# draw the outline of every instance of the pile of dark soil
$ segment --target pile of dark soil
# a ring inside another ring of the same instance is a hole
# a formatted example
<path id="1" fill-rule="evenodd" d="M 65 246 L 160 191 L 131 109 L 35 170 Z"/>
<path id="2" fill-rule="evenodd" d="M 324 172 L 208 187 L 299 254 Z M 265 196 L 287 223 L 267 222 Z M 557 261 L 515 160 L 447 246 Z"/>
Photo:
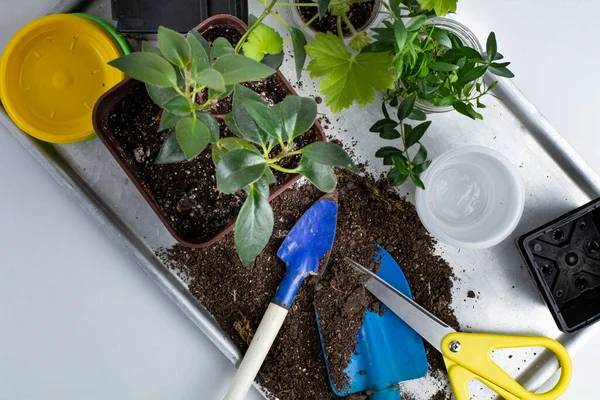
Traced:
<path id="1" fill-rule="evenodd" d="M 342 387 L 347 379 L 342 372 L 356 345 L 356 333 L 368 306 L 377 309 L 378 305 L 362 287 L 358 279 L 342 260 L 347 256 L 366 266 L 375 267 L 372 255 L 374 241 L 386 248 L 402 266 L 416 300 L 454 327 L 457 323 L 450 305 L 453 272 L 444 260 L 433 254 L 434 244 L 420 222 L 414 206 L 386 188 L 384 183 L 375 184 L 371 179 L 342 173 L 339 177 L 339 214 L 335 244 L 330 257 L 330 261 L 322 277 L 311 277 L 303 284 L 287 319 L 257 378 L 260 383 L 280 399 L 337 399 L 330 389 L 313 306 L 318 303 L 322 321 L 327 314 L 328 323 L 323 328 L 333 380 Z M 229 235 L 211 247 L 203 249 L 192 249 L 177 245 L 159 254 L 167 264 L 180 269 L 191 282 L 190 291 L 216 319 L 224 330 L 242 350 L 246 348 L 284 274 L 285 265 L 275 254 L 288 232 L 300 217 L 323 193 L 308 184 L 296 189 L 290 189 L 272 202 L 275 215 L 274 234 L 266 249 L 247 267 L 242 266 L 234 248 L 233 235 Z M 442 359 L 434 349 L 428 349 L 428 356 L 432 370 L 444 369 Z"/>
<path id="2" fill-rule="evenodd" d="M 375 9 L 375 0 L 370 0 L 351 4 L 347 16 L 354 28 L 358 31 L 364 30 L 376 10 Z M 333 15 L 328 12 L 322 19 L 317 19 L 309 26 L 316 31 L 321 32 L 330 32 L 337 33 L 337 16 Z M 317 7 L 303 7 L 297 7 L 303 21 L 307 22 L 317 14 Z M 342 20 L 342 31 L 345 36 L 349 36 L 351 32 L 347 25 Z M 310 3 L 314 4 L 313 0 L 298 0 L 299 3 Z"/>

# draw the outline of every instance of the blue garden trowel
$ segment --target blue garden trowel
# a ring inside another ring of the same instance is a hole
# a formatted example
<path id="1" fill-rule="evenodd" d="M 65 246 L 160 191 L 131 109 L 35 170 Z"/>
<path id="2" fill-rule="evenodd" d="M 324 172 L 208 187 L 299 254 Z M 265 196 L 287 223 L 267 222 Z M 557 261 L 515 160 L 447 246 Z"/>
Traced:
<path id="1" fill-rule="evenodd" d="M 317 201 L 300 219 L 289 233 L 278 251 L 278 257 L 286 263 L 286 273 L 282 281 L 266 311 L 225 397 L 225 400 L 243 400 L 271 347 L 285 319 L 303 280 L 311 274 L 317 274 L 320 266 L 324 267 L 328 260 L 329 253 L 333 245 L 337 221 L 337 195 L 328 194 Z"/>
<path id="2" fill-rule="evenodd" d="M 382 305 L 384 311 L 382 315 L 368 309 L 357 335 L 358 342 L 354 353 L 344 371 L 349 378 L 349 384 L 343 388 L 336 388 L 330 380 L 332 390 L 339 396 L 344 396 L 363 391 L 368 391 L 371 400 L 400 400 L 400 393 L 397 384 L 402 381 L 424 377 L 428 370 L 428 363 L 422 339 L 419 335 L 386 306 Z M 380 246 L 376 244 L 377 252 L 374 257 L 381 264 L 377 275 L 406 295 L 413 298 L 407 281 L 400 267 L 391 255 Z M 326 363 L 327 355 L 323 346 Z"/>

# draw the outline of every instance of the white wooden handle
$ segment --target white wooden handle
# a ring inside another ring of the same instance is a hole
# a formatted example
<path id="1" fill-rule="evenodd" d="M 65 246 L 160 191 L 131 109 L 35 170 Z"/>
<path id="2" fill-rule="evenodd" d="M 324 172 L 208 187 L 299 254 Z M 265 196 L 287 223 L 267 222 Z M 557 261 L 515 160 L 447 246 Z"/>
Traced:
<path id="1" fill-rule="evenodd" d="M 288 313 L 288 310 L 274 303 L 270 303 L 263 317 L 251 343 L 242 361 L 225 397 L 225 400 L 243 400 L 247 392 L 251 386 L 271 347 Z"/>

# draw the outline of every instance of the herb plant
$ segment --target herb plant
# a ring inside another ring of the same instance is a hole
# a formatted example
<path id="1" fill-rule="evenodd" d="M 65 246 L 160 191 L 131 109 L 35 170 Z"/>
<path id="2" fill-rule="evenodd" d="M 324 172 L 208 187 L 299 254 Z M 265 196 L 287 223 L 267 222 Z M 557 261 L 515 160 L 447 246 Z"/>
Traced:
<path id="1" fill-rule="evenodd" d="M 211 143 L 212 158 L 216 166 L 217 189 L 226 194 L 246 193 L 246 199 L 238 215 L 234 235 L 236 247 L 243 263 L 248 264 L 261 252 L 268 242 L 273 230 L 273 212 L 269 203 L 270 185 L 277 182 L 273 170 L 288 174 L 302 174 L 319 189 L 329 193 L 335 189 L 337 180 L 331 166 L 342 167 L 356 172 L 356 167 L 346 152 L 334 143 L 316 142 L 299 149 L 293 140 L 310 130 L 316 118 L 317 106 L 313 99 L 289 95 L 281 103 L 270 106 L 256 93 L 239 83 L 266 78 L 276 71 L 267 64 L 278 63 L 276 58 L 281 51 L 277 33 L 257 20 L 253 30 L 248 32 L 235 49 L 225 38 L 217 38 L 211 46 L 197 31 L 190 31 L 187 37 L 161 26 L 158 32 L 158 48 L 144 42 L 142 52 L 129 54 L 109 63 L 130 76 L 145 83 L 148 93 L 154 102 L 162 108 L 159 131 L 170 129 L 155 163 L 173 163 L 194 159 Z M 225 98 L 231 94 L 233 98 L 231 114 L 214 116 L 209 113 L 213 101 Z M 218 122 L 215 117 L 222 118 L 235 137 L 221 138 Z M 243 46 L 245 55 L 237 54 Z M 295 167 L 289 168 L 290 158 Z"/>

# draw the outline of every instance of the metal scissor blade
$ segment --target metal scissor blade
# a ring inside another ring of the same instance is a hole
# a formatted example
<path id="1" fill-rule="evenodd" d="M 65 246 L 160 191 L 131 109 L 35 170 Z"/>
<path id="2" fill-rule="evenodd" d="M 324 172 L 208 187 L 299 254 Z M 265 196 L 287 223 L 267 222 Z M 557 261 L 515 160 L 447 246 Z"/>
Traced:
<path id="1" fill-rule="evenodd" d="M 396 314 L 422 337 L 436 349 L 441 352 L 441 340 L 448 334 L 456 331 L 440 320 L 417 303 L 397 290 L 375 274 L 361 265 L 346 257 L 346 259 L 353 267 L 361 272 L 368 274 L 371 278 L 364 285 L 372 294 Z"/>

